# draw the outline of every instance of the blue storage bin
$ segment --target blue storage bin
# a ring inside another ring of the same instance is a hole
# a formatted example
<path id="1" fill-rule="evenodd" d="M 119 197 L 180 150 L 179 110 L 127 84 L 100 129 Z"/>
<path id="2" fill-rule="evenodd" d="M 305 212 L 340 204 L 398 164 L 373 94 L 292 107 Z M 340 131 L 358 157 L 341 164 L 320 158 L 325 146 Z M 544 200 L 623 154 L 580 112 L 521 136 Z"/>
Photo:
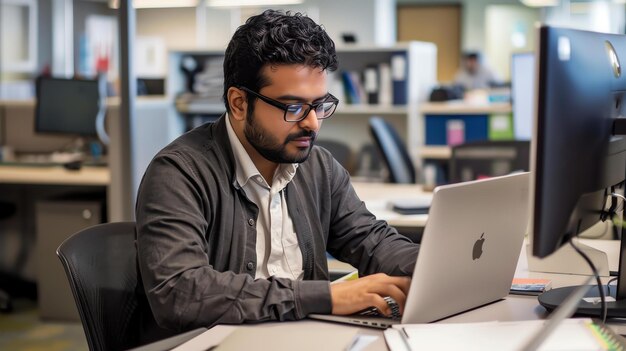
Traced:
<path id="1" fill-rule="evenodd" d="M 443 115 L 427 114 L 425 117 L 425 145 L 447 145 L 447 122 L 450 120 L 461 120 L 464 122 L 465 142 L 488 140 L 488 129 L 489 115 Z"/>

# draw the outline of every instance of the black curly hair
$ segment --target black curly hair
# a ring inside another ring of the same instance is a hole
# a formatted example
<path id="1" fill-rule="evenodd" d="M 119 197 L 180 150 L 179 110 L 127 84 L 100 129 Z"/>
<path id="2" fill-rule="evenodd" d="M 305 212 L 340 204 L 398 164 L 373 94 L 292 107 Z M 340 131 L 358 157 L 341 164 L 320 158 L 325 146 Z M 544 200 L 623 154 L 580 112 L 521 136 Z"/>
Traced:
<path id="1" fill-rule="evenodd" d="M 261 73 L 262 68 L 266 65 L 293 64 L 302 64 L 331 71 L 337 70 L 337 60 L 334 43 L 322 27 L 306 16 L 300 13 L 293 13 L 274 10 L 267 10 L 260 14 L 251 17 L 241 26 L 235 32 L 226 49 L 224 64 L 224 92 L 223 97 L 227 111 L 230 112 L 227 97 L 228 88 L 242 86 L 257 92 L 269 83 Z M 247 94 L 248 107 L 251 112 L 255 97 L 251 94 Z"/>

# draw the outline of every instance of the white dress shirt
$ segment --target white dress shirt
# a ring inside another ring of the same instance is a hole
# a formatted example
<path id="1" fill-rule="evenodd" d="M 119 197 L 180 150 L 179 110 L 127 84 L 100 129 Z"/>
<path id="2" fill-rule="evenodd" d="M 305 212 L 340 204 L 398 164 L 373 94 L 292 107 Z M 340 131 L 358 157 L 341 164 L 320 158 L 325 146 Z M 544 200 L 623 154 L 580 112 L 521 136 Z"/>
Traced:
<path id="1" fill-rule="evenodd" d="M 471 74 L 465 70 L 461 69 L 457 72 L 455 76 L 454 83 L 461 85 L 467 90 L 476 89 L 486 89 L 491 87 L 491 83 L 499 83 L 500 79 L 495 73 L 495 72 L 486 66 L 480 65 L 473 74 Z"/>
<path id="2" fill-rule="evenodd" d="M 274 276 L 297 280 L 303 278 L 302 256 L 292 220 L 288 211 L 284 190 L 287 185 L 295 176 L 298 164 L 280 164 L 275 173 L 271 186 L 267 183 L 256 167 L 234 131 L 227 114 L 227 130 L 236 165 L 236 180 L 247 196 L 260 209 L 256 224 L 257 235 L 256 240 L 256 246 L 257 262 L 255 278 L 266 278 Z"/>

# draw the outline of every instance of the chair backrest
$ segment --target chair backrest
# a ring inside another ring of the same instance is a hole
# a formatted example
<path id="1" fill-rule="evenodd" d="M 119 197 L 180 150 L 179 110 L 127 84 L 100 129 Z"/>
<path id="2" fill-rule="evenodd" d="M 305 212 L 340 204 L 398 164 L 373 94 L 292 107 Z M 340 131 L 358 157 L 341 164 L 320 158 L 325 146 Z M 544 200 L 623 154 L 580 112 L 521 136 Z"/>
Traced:
<path id="1" fill-rule="evenodd" d="M 66 272 L 82 323 L 90 350 L 125 350 L 139 345 L 142 306 L 136 294 L 136 288 L 138 283 L 135 242 L 135 222 L 118 222 L 98 225 L 82 230 L 64 241 L 56 251 Z"/>
<path id="2" fill-rule="evenodd" d="M 352 151 L 348 145 L 338 141 L 321 139 L 316 141 L 316 145 L 320 146 L 328 150 L 339 163 L 351 174 L 353 173 L 353 158 Z"/>
<path id="3" fill-rule="evenodd" d="M 393 126 L 382 118 L 378 117 L 372 117 L 369 121 L 370 132 L 377 146 L 388 169 L 391 183 L 416 183 L 416 171 L 406 148 L 402 140 Z"/>
<path id="4" fill-rule="evenodd" d="M 530 141 L 512 141 L 483 141 L 457 145 L 453 147 L 449 165 L 450 175 L 450 182 L 458 182 L 474 180 L 484 177 L 488 177 L 504 175 L 516 171 L 529 171 Z"/>
<path id="5" fill-rule="evenodd" d="M 381 157 L 381 153 L 378 149 L 378 147 L 372 144 L 364 144 L 357 154 L 354 175 L 364 179 L 370 179 L 377 182 L 383 181 L 382 172 L 384 166 Z"/>

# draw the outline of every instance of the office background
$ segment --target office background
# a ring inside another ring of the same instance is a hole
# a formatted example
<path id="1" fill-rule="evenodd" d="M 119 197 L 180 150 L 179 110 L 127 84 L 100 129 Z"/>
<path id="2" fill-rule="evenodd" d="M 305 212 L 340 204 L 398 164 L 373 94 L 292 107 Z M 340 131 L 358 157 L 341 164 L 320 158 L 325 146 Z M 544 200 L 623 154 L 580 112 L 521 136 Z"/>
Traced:
<path id="1" fill-rule="evenodd" d="M 58 234 L 42 232 L 41 228 L 47 228 L 74 221 L 59 216 L 75 211 L 82 220 L 60 232 L 58 240 L 87 225 L 112 220 L 132 219 L 132 194 L 121 194 L 126 188 L 135 191 L 145 167 L 156 151 L 192 125 L 209 120 L 220 112 L 219 104 L 197 106 L 181 98 L 187 83 L 181 64 L 186 57 L 194 57 L 197 63 L 219 58 L 235 29 L 250 16 L 268 8 L 281 8 L 305 13 L 323 25 L 337 44 L 341 69 L 362 73 L 369 64 L 392 63 L 393 55 L 403 54 L 408 66 L 406 101 L 381 107 L 379 103 L 348 104 L 322 131 L 322 137 L 347 144 L 353 156 L 350 163 L 354 177 L 388 180 L 381 164 L 370 173 L 359 161 L 359 155 L 368 155 L 366 145 L 374 143 L 368 132 L 368 117 L 381 115 L 397 129 L 418 171 L 417 182 L 433 185 L 444 182 L 441 170 L 451 156 L 444 123 L 442 141 L 432 141 L 436 133 L 428 135 L 428 121 L 442 121 L 436 116 L 452 114 L 445 107 L 427 102 L 433 88 L 451 83 L 465 51 L 481 51 L 483 59 L 506 83 L 512 80 L 514 56 L 532 52 L 537 41 L 534 27 L 536 22 L 604 32 L 625 33 L 626 9 L 623 1 L 525 0 L 422 0 L 306 0 L 290 5 L 263 5 L 237 6 L 219 7 L 219 0 L 169 1 L 180 7 L 159 7 L 159 1 L 135 2 L 134 73 L 139 80 L 137 93 L 151 95 L 137 98 L 132 131 L 128 131 L 120 116 L 120 21 L 114 0 L 0 0 L 0 142 L 3 162 L 10 160 L 11 166 L 0 166 L 0 175 L 10 175 L 15 157 L 38 163 L 33 157 L 58 151 L 74 140 L 74 136 L 53 136 L 34 132 L 35 80 L 39 76 L 95 78 L 98 71 L 104 74 L 109 95 L 107 125 L 111 143 L 107 149 L 110 173 L 106 174 L 101 167 L 81 181 L 76 173 L 58 175 L 59 181 L 41 168 L 34 175 L 42 180 L 30 182 L 0 181 L 0 200 L 18 204 L 16 213 L 0 222 L 0 271 L 11 272 L 27 282 L 42 284 L 38 279 L 40 266 L 58 264 L 52 252 L 38 255 L 35 243 Z M 495 90 L 473 98 L 487 103 L 468 106 L 452 113 L 455 120 L 464 119 L 466 131 L 484 115 L 483 126 L 508 120 L 512 124 L 515 116 L 506 85 L 503 92 Z M 43 310 L 49 320 L 73 318 L 62 311 Z M 122 149 L 116 138 L 130 132 L 131 143 L 129 149 Z M 483 139 L 515 139 L 515 135 L 493 136 L 485 126 Z M 58 213 L 60 203 L 70 207 Z M 147 3 L 159 8 L 142 8 Z M 125 154 L 132 155 L 130 162 L 124 159 Z M 127 176 L 120 175 L 122 170 L 130 172 Z M 374 58 L 371 63 L 364 56 Z"/>

